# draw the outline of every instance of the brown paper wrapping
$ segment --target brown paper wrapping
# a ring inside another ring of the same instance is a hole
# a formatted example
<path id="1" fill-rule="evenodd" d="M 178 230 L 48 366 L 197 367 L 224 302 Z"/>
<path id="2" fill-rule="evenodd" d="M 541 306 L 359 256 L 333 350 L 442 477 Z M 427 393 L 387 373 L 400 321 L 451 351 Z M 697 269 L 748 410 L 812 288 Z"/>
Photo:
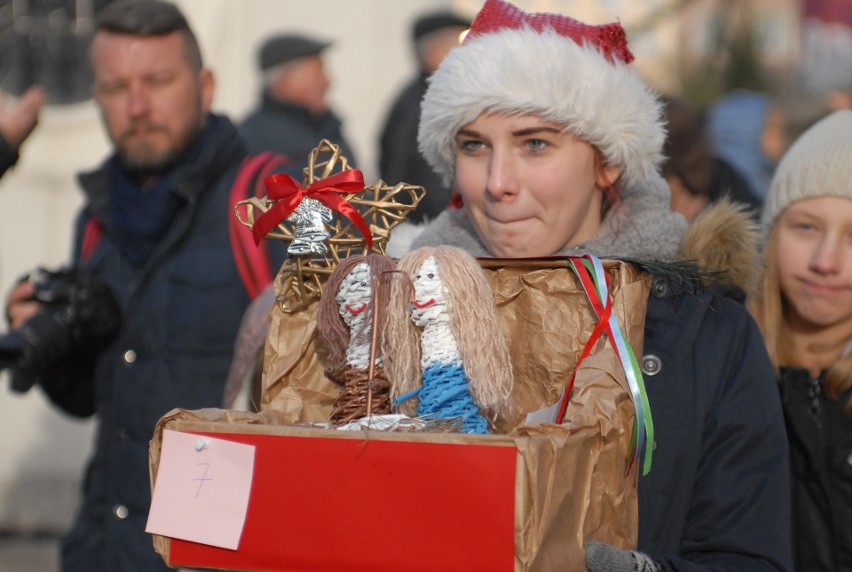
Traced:
<path id="1" fill-rule="evenodd" d="M 627 548 L 636 546 L 638 530 L 637 485 L 638 463 L 626 473 L 635 414 L 625 375 L 605 335 L 577 371 L 574 388 L 563 424 L 522 425 L 527 413 L 552 405 L 559 398 L 597 321 L 584 293 L 565 260 L 548 259 L 535 261 L 483 260 L 482 265 L 495 294 L 500 322 L 510 348 L 515 376 L 514 398 L 517 408 L 516 418 L 501 420 L 502 438 L 517 447 L 515 569 L 524 571 L 583 570 L 583 543 L 592 538 Z M 340 388 L 323 375 L 325 367 L 317 353 L 316 303 L 301 313 L 287 313 L 277 304 L 272 311 L 265 353 L 261 414 L 251 414 L 218 410 L 174 411 L 161 420 L 151 445 L 151 476 L 156 474 L 162 428 L 284 434 L 305 429 L 285 426 L 300 421 L 327 421 Z M 646 276 L 625 262 L 605 261 L 617 320 L 637 356 L 641 356 L 645 312 L 650 283 Z M 477 442 L 482 436 L 435 434 L 369 434 L 369 438 Z M 155 548 L 166 557 L 168 553 L 168 539 L 155 537 Z"/>

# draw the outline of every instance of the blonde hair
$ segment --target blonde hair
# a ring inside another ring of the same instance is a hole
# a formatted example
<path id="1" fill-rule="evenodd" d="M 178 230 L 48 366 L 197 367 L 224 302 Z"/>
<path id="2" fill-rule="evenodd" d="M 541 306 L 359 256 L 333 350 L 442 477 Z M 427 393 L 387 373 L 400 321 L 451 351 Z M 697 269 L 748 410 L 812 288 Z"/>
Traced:
<path id="1" fill-rule="evenodd" d="M 782 293 L 776 261 L 778 225 L 773 225 L 764 248 L 764 265 L 758 286 L 753 296 L 749 298 L 748 307 L 763 336 L 770 359 L 777 373 L 781 365 L 795 365 L 796 361 L 789 334 L 790 329 L 786 317 L 787 303 Z M 836 398 L 842 393 L 852 387 L 852 354 L 842 357 L 828 369 L 825 379 L 826 393 L 829 397 Z M 843 407 L 846 413 L 852 415 L 852 396 Z"/>
<path id="2" fill-rule="evenodd" d="M 412 287 L 410 279 L 430 256 L 434 257 L 445 291 L 449 316 L 449 326 L 456 339 L 465 374 L 469 381 L 471 393 L 480 409 L 494 422 L 498 417 L 507 417 L 513 409 L 511 399 L 513 376 L 507 345 L 499 324 L 492 291 L 477 261 L 465 251 L 448 246 L 418 248 L 398 261 L 397 268 L 409 279 L 399 278 L 393 280 L 384 339 L 386 370 L 392 383 L 392 397 L 396 398 L 417 388 L 421 383 L 421 357 L 420 332 L 410 316 L 408 304 Z M 407 402 L 403 409 L 411 415 L 415 406 Z"/>

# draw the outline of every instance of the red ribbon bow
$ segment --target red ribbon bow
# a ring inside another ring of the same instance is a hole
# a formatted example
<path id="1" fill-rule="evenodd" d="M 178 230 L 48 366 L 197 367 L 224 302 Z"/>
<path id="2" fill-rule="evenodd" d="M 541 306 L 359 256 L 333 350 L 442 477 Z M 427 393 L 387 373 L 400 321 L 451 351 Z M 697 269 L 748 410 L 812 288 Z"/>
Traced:
<path id="1" fill-rule="evenodd" d="M 255 243 L 259 243 L 267 233 L 290 215 L 306 197 L 317 200 L 351 220 L 365 238 L 368 248 L 372 249 L 372 237 L 368 225 L 358 211 L 342 197 L 337 195 L 362 191 L 365 187 L 362 171 L 355 169 L 349 169 L 324 179 L 318 180 L 305 188 L 291 176 L 283 173 L 273 175 L 264 180 L 269 198 L 277 201 L 270 209 L 256 220 L 252 228 Z"/>

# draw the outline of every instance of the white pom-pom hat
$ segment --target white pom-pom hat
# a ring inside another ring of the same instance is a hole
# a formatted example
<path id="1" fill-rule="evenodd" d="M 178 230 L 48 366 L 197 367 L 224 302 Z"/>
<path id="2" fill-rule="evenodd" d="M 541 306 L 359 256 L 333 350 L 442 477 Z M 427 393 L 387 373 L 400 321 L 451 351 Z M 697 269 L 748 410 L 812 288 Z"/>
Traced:
<path id="1" fill-rule="evenodd" d="M 598 149 L 607 163 L 622 168 L 621 183 L 627 186 L 655 184 L 665 136 L 660 105 L 654 93 L 628 64 L 633 59 L 620 24 L 589 26 L 567 17 L 553 14 L 528 14 L 501 0 L 488 0 L 474 21 L 464 43 L 450 52 L 432 76 L 423 100 L 418 139 L 420 152 L 449 185 L 454 177 L 455 153 L 454 139 L 458 131 L 484 113 L 534 114 L 557 124 Z"/>

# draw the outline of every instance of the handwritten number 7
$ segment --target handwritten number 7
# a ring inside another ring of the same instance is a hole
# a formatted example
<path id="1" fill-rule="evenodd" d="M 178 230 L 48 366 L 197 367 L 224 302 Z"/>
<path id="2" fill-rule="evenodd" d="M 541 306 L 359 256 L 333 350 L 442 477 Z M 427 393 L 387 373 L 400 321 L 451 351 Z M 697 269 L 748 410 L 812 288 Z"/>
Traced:
<path id="1" fill-rule="evenodd" d="M 200 463 L 196 466 L 204 466 L 204 472 L 200 478 L 193 479 L 194 481 L 198 481 L 198 487 L 194 498 L 198 498 L 199 495 L 204 482 L 207 481 L 213 481 L 212 477 L 207 477 L 208 471 L 209 471 L 210 463 Z"/>

